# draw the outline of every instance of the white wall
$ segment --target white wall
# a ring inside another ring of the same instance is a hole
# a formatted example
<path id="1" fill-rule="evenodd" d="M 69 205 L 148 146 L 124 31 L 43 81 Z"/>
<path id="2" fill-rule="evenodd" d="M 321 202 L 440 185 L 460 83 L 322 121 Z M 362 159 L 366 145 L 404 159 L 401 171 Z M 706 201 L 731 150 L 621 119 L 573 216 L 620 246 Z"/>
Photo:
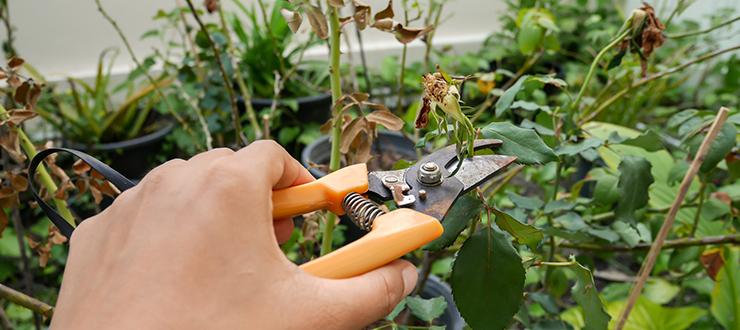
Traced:
<path id="1" fill-rule="evenodd" d="M 115 68 L 116 72 L 125 72 L 133 66 L 124 51 L 123 45 L 113 29 L 98 12 L 94 0 L 9 0 L 12 22 L 16 27 L 16 47 L 21 55 L 49 78 L 56 79 L 69 75 L 85 78 L 93 75 L 98 54 L 104 49 L 111 46 L 120 47 L 122 51 Z M 446 6 L 446 18 L 438 30 L 435 41 L 436 45 L 454 45 L 454 51 L 459 52 L 475 49 L 486 35 L 498 28 L 498 16 L 506 10 L 503 0 L 449 0 Z M 142 57 L 151 51 L 152 44 L 139 41 L 139 36 L 145 31 L 155 27 L 151 18 L 159 8 L 172 8 L 178 0 L 102 0 L 103 5 L 116 20 L 132 42 L 136 53 Z M 371 63 L 378 63 L 384 55 L 399 54 L 400 45 L 391 35 L 366 29 L 363 36 Z M 700 19 L 722 7 L 740 7 L 740 0 L 698 0 L 683 16 Z M 676 5 L 676 0 L 654 0 L 659 17 L 663 17 Z M 423 46 L 420 41 L 415 41 L 410 52 L 412 57 L 419 57 Z M 365 0 L 377 11 L 383 9 L 386 0 Z M 310 52 L 310 56 L 323 56 L 326 47 L 318 47 Z M 627 0 L 626 8 L 634 8 L 640 5 L 641 0 Z M 233 0 L 222 0 L 227 8 L 233 8 Z M 395 2 L 396 14 L 400 13 L 400 0 Z M 4 27 L 0 27 L 0 36 L 5 37 Z M 202 0 L 193 0 L 197 6 L 202 6 Z M 253 4 L 256 0 L 242 0 L 246 4 Z M 740 36 L 736 36 L 729 41 L 736 43 Z"/>
<path id="2" fill-rule="evenodd" d="M 21 56 L 31 63 L 48 78 L 54 80 L 68 75 L 83 77 L 93 76 L 98 55 L 104 49 L 111 46 L 120 47 L 121 53 L 118 57 L 114 72 L 124 72 L 134 66 L 125 52 L 123 44 L 113 29 L 97 10 L 94 0 L 9 0 L 12 22 L 16 27 L 16 47 Z M 447 4 L 446 18 L 436 35 L 435 44 L 455 44 L 455 51 L 474 50 L 486 36 L 498 27 L 497 15 L 506 7 L 502 1 L 482 0 L 452 0 Z M 152 43 L 139 41 L 139 35 L 157 25 L 151 19 L 159 8 L 171 8 L 176 5 L 176 0 L 102 0 L 103 6 L 117 21 L 132 43 L 136 53 L 141 57 L 151 52 Z M 400 45 L 392 35 L 368 29 L 362 34 L 369 60 L 374 63 L 378 63 L 384 54 L 399 54 Z M 382 0 L 368 0 L 374 12 L 383 9 L 386 3 Z M 318 47 L 306 53 L 309 57 L 324 56 L 326 47 Z M 411 54 L 418 56 L 423 45 L 419 40 L 412 44 Z M 225 8 L 233 8 L 232 0 L 224 0 Z M 397 15 L 400 11 L 400 0 L 394 4 Z M 195 6 L 202 6 L 202 0 L 194 0 Z M 245 4 L 257 3 L 253 0 L 243 0 Z M 0 28 L 0 36 L 5 36 L 4 28 Z M 350 30 L 350 36 L 354 36 L 354 32 Z M 308 26 L 307 20 L 303 25 Z"/>

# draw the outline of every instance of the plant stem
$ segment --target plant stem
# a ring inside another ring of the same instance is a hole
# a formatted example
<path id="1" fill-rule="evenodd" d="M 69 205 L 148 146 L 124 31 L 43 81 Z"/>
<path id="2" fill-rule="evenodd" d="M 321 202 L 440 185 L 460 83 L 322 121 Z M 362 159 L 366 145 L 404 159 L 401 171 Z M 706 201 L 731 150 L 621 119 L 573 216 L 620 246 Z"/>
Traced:
<path id="1" fill-rule="evenodd" d="M 400 115 L 402 112 L 404 93 L 404 84 L 405 68 L 407 56 L 407 48 L 408 50 L 407 44 L 403 44 L 401 60 L 401 64 L 398 83 L 399 83 L 398 90 L 396 106 L 396 113 Z"/>
<path id="2" fill-rule="evenodd" d="M 23 293 L 15 290 L 0 283 L 0 298 L 6 299 L 11 302 L 31 310 L 42 315 L 47 318 L 53 317 L 54 307 L 34 298 Z"/>
<path id="3" fill-rule="evenodd" d="M 698 150 L 689 168 L 680 185 L 678 195 L 676 196 L 655 240 L 652 244 L 647 256 L 642 266 L 637 280 L 634 286 L 631 290 L 628 300 L 617 321 L 616 330 L 622 330 L 633 307 L 636 302 L 649 275 L 652 271 L 658 256 L 668 234 L 675 220 L 676 215 L 681 205 L 694 178 L 699 170 L 712 143 L 715 139 L 728 116 L 729 110 L 723 106 L 717 114 L 713 123 Z"/>
<path id="4" fill-rule="evenodd" d="M 231 112 L 234 130 L 235 130 L 235 142 L 236 146 L 242 146 L 247 144 L 247 140 L 243 134 L 235 93 L 229 77 L 226 72 L 221 56 L 221 52 L 214 42 L 210 33 L 202 21 L 195 8 L 191 0 L 185 0 L 190 10 L 192 15 L 203 32 L 214 54 L 215 59 L 224 83 L 224 87 L 227 91 L 231 107 Z"/>
<path id="5" fill-rule="evenodd" d="M 690 235 L 690 237 L 694 237 L 701 217 L 701 213 L 705 198 L 705 193 L 707 186 L 707 184 L 703 181 L 705 180 L 700 180 L 700 185 L 698 205 L 696 211 L 692 228 Z"/>
<path id="6" fill-rule="evenodd" d="M 178 121 L 187 132 L 191 132 L 188 124 L 173 108 L 164 94 L 158 86 L 155 79 L 151 75 L 143 66 L 134 52 L 127 38 L 117 23 L 105 10 L 99 0 L 95 0 L 98 10 L 111 25 L 120 37 L 131 58 L 134 62 L 138 70 L 140 70 L 146 77 L 150 84 L 156 87 L 155 90 L 158 95 L 167 108 L 168 112 Z"/>
<path id="7" fill-rule="evenodd" d="M 341 155 L 340 151 L 342 120 L 340 110 L 336 105 L 337 100 L 341 97 L 340 56 L 340 29 L 338 8 L 328 5 L 329 10 L 330 36 L 329 42 L 330 46 L 330 80 L 332 100 L 332 125 L 331 148 L 331 155 L 329 167 L 330 172 L 340 169 L 340 159 Z M 322 256 L 332 251 L 332 238 L 336 217 L 333 213 L 329 213 L 324 227 L 324 231 L 322 237 L 321 254 Z"/>
<path id="8" fill-rule="evenodd" d="M 578 263 L 574 261 L 562 262 L 548 262 L 540 261 L 542 262 L 537 262 L 532 265 L 535 266 L 541 266 L 560 267 L 567 267 L 572 266 L 577 264 Z"/>
<path id="9" fill-rule="evenodd" d="M 740 19 L 740 15 L 731 19 L 718 24 L 718 25 L 713 26 L 706 29 L 678 34 L 671 34 L 667 35 L 667 38 L 672 39 L 679 39 L 703 34 L 708 33 L 715 30 L 734 23 Z"/>
<path id="10" fill-rule="evenodd" d="M 34 295 L 33 286 L 33 275 L 30 269 L 30 262 L 24 237 L 25 237 L 25 231 L 21 219 L 19 208 L 14 207 L 11 214 L 21 258 L 21 266 L 25 290 L 30 295 Z M 34 313 L 34 321 L 36 329 L 41 329 L 41 320 L 38 313 Z"/>
<path id="11" fill-rule="evenodd" d="M 642 79 L 620 91 L 615 94 L 610 98 L 605 101 L 595 110 L 583 118 L 579 120 L 579 127 L 592 120 L 608 107 L 634 89 L 650 82 L 680 71 L 691 65 L 702 62 L 728 52 L 740 49 L 740 45 L 735 46 L 723 49 L 704 55 L 682 64 L 667 70 Z"/>
<path id="12" fill-rule="evenodd" d="M 690 237 L 671 240 L 666 240 L 663 245 L 662 249 L 672 249 L 688 247 L 721 244 L 731 244 L 735 245 L 740 244 L 740 234 L 730 234 L 732 235 L 714 236 L 695 238 Z M 651 248 L 651 243 L 641 243 L 634 246 L 620 245 L 607 245 L 560 243 L 560 246 L 564 248 L 574 249 L 587 251 L 606 252 L 630 252 L 642 250 L 647 250 Z"/>
<path id="13" fill-rule="evenodd" d="M 260 127 L 254 108 L 253 109 L 251 94 L 246 84 L 238 64 L 236 52 L 228 27 L 223 10 L 219 3 L 218 8 L 219 18 L 226 37 L 227 45 L 227 52 L 231 60 L 234 70 L 235 78 L 241 94 L 246 110 L 248 119 L 255 135 L 255 139 L 259 139 L 264 135 Z"/>
<path id="14" fill-rule="evenodd" d="M 630 29 L 627 29 L 619 35 L 608 44 L 608 45 L 601 49 L 592 62 L 580 90 L 575 99 L 570 107 L 571 111 L 578 111 L 579 106 L 585 92 L 594 74 L 599 63 L 606 53 L 612 48 L 619 44 L 631 31 Z"/>

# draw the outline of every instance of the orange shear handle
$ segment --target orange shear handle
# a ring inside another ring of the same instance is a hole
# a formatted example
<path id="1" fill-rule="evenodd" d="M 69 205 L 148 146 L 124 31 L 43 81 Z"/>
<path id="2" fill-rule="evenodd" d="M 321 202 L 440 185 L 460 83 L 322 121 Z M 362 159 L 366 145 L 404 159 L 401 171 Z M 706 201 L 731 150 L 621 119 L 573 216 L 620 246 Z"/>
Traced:
<path id="1" fill-rule="evenodd" d="M 339 279 L 360 275 L 389 263 L 439 237 L 443 231 L 441 223 L 435 218 L 413 210 L 401 208 L 380 216 L 374 220 L 371 231 L 361 238 L 341 248 L 322 257 L 315 259 L 300 266 L 302 270 L 312 275 L 324 278 Z"/>
<path id="2" fill-rule="evenodd" d="M 322 209 L 326 209 L 341 216 L 344 212 L 341 204 L 343 197 L 352 192 L 363 194 L 368 190 L 368 174 L 366 164 L 357 164 L 340 169 L 312 182 L 283 189 L 272 191 L 273 213 L 273 218 L 284 218 L 303 214 Z"/>

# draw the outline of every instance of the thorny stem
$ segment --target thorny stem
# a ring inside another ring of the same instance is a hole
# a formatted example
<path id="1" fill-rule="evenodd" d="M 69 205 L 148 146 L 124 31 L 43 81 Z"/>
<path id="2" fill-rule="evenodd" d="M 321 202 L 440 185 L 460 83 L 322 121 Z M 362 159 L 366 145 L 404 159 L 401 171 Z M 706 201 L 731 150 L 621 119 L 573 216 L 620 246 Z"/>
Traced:
<path id="1" fill-rule="evenodd" d="M 624 308 L 621 312 L 616 324 L 616 330 L 622 330 L 633 307 L 641 293 L 643 287 L 653 269 L 658 256 L 668 234 L 673 225 L 677 213 L 681 205 L 694 178 L 699 170 L 712 143 L 715 139 L 728 116 L 729 110 L 722 106 L 716 116 L 713 123 L 701 144 L 690 166 L 679 187 L 678 193 L 672 204 L 670 209 L 650 249 L 640 270 L 637 280 L 631 290 L 626 304 Z"/>
<path id="2" fill-rule="evenodd" d="M 218 8 L 219 18 L 226 37 L 227 45 L 227 52 L 233 64 L 235 78 L 245 106 L 248 119 L 255 135 L 255 139 L 259 139 L 264 135 L 259 125 L 256 114 L 251 101 L 252 100 L 250 91 L 249 91 L 237 61 L 236 52 L 228 27 L 223 10 L 219 3 Z"/>
<path id="3" fill-rule="evenodd" d="M 730 234 L 732 235 L 714 236 L 695 238 L 689 237 L 671 240 L 666 240 L 663 245 L 662 249 L 673 249 L 697 246 L 724 244 L 730 244 L 735 245 L 740 244 L 740 234 Z M 651 243 L 641 243 L 634 246 L 620 245 L 607 245 L 560 243 L 560 246 L 564 248 L 574 249 L 587 251 L 606 252 L 629 252 L 643 250 L 647 250 L 651 248 Z"/>
<path id="4" fill-rule="evenodd" d="M 679 39 L 703 34 L 708 33 L 715 30 L 734 23 L 740 19 L 740 15 L 731 19 L 718 24 L 718 25 L 713 26 L 706 29 L 678 34 L 673 34 L 667 35 L 667 38 L 672 39 Z"/>
<path id="5" fill-rule="evenodd" d="M 704 180 L 700 180 L 700 185 L 698 205 L 696 211 L 694 218 L 694 222 L 691 230 L 690 237 L 694 237 L 698 227 L 699 221 L 701 217 L 701 212 L 703 207 L 707 185 Z"/>
<path id="6" fill-rule="evenodd" d="M 340 151 L 342 120 L 340 110 L 335 104 L 341 96 L 340 57 L 340 29 L 338 8 L 329 5 L 330 41 L 329 39 L 330 51 L 330 80 L 332 99 L 332 125 L 331 148 L 331 155 L 329 167 L 329 171 L 337 171 L 340 167 L 340 159 L 341 155 Z M 322 256 L 332 251 L 332 237 L 336 219 L 336 215 L 330 213 L 327 217 L 322 237 L 321 252 Z"/>
<path id="7" fill-rule="evenodd" d="M 0 298 L 6 299 L 11 302 L 31 310 L 42 315 L 47 318 L 51 318 L 55 308 L 39 300 L 29 296 L 21 292 L 15 290 L 0 283 Z"/>
<path id="8" fill-rule="evenodd" d="M 191 133 L 188 123 L 175 111 L 162 91 L 156 81 L 151 75 L 143 66 L 134 52 L 127 38 L 117 23 L 105 10 L 99 0 L 95 0 L 98 10 L 115 30 L 124 44 L 127 51 L 137 67 L 145 76 L 151 85 L 154 86 L 156 92 L 167 108 L 168 112 L 177 120 L 186 132 Z M 195 142 L 195 137 L 191 135 Z"/>
<path id="9" fill-rule="evenodd" d="M 594 74 L 599 63 L 606 53 L 612 48 L 619 44 L 631 31 L 630 29 L 627 29 L 619 35 L 608 44 L 608 45 L 601 49 L 592 62 L 588 72 L 584 80 L 580 90 L 572 104 L 571 111 L 577 111 L 579 107 L 582 98 Z"/>
<path id="10" fill-rule="evenodd" d="M 235 140 L 236 146 L 242 146 L 247 144 L 247 140 L 243 134 L 236 98 L 231 81 L 225 69 L 221 56 L 221 52 L 214 42 L 210 33 L 198 14 L 191 0 L 185 0 L 194 18 L 206 37 L 209 45 L 213 51 L 215 59 L 224 83 L 224 87 L 227 91 L 231 107 L 231 112 L 233 124 L 235 132 Z"/>
<path id="11" fill-rule="evenodd" d="M 579 120 L 579 127 L 592 120 L 608 107 L 634 89 L 638 87 L 671 74 L 678 72 L 694 64 L 702 62 L 728 52 L 740 49 L 740 45 L 735 46 L 723 49 L 704 55 L 675 67 L 639 80 L 635 83 L 621 90 L 605 101 L 595 110 L 583 118 Z"/>

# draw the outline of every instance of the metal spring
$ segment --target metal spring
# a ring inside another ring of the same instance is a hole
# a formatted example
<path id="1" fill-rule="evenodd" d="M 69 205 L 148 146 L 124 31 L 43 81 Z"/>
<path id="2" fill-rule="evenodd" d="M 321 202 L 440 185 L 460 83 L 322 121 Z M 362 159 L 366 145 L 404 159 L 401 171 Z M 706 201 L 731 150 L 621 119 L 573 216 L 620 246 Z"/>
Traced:
<path id="1" fill-rule="evenodd" d="M 386 213 L 378 207 L 375 203 L 365 198 L 360 194 L 352 192 L 346 195 L 342 202 L 342 206 L 349 218 L 361 229 L 367 231 L 371 230 L 373 221 L 379 216 Z"/>

